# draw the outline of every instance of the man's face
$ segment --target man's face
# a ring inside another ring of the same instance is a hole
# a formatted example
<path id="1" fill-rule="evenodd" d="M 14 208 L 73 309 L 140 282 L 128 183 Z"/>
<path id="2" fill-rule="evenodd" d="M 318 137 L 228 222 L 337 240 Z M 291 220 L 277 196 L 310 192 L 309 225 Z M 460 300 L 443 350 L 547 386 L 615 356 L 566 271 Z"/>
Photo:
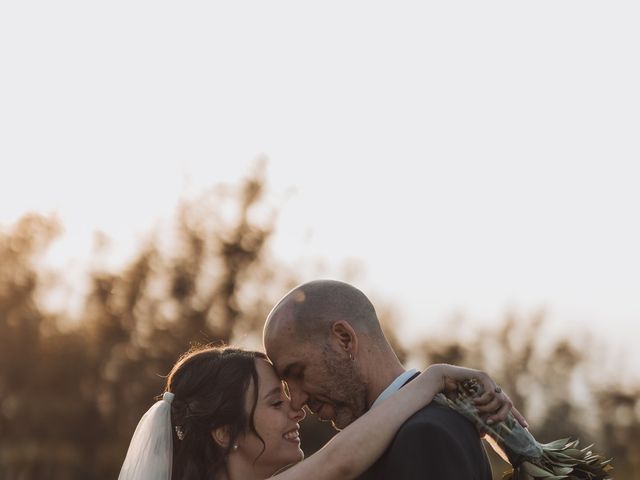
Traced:
<path id="1" fill-rule="evenodd" d="M 342 429 L 366 412 L 366 386 L 353 361 L 333 348 L 328 342 L 323 345 L 316 343 L 299 343 L 287 338 L 278 338 L 265 343 L 265 348 L 279 375 L 287 384 L 291 398 L 292 408 L 301 409 L 305 404 L 312 413 L 316 413 L 322 420 L 331 421 L 335 429 Z"/>

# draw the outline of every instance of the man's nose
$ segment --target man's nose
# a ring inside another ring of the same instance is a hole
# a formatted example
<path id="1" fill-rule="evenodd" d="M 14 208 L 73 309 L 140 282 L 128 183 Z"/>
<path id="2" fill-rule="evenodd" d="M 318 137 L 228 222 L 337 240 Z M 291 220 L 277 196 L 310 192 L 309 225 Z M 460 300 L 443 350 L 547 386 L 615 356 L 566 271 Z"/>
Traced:
<path id="1" fill-rule="evenodd" d="M 290 402 L 290 418 L 295 421 L 298 422 L 302 421 L 306 416 L 306 414 L 305 410 L 301 408 L 296 410 Z"/>
<path id="2" fill-rule="evenodd" d="M 300 389 L 295 387 L 289 386 L 290 402 L 291 408 L 295 411 L 303 410 L 302 409 L 307 403 L 309 397 Z"/>

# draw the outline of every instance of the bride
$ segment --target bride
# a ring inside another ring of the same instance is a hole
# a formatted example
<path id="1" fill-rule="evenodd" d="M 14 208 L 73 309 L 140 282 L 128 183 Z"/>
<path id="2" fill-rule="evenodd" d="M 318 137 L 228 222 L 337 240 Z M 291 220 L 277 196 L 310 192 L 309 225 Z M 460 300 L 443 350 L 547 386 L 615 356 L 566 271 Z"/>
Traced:
<path id="1" fill-rule="evenodd" d="M 284 387 L 264 353 L 228 347 L 205 347 L 195 349 L 183 355 L 174 366 L 168 377 L 164 395 L 144 415 L 136 428 L 119 476 L 119 480 L 249 480 L 271 478 L 278 480 L 338 480 L 354 478 L 365 471 L 383 453 L 404 421 L 431 401 L 437 393 L 455 391 L 455 381 L 470 378 L 477 378 L 488 393 L 476 400 L 479 411 L 494 410 L 496 398 L 501 406 L 512 403 L 505 394 L 495 392 L 495 383 L 482 371 L 442 364 L 432 365 L 411 382 L 333 437 L 323 448 L 302 462 L 304 455 L 300 447 L 299 423 L 305 416 L 304 411 L 292 409 Z M 502 420 L 506 415 L 496 414 L 494 420 Z"/>

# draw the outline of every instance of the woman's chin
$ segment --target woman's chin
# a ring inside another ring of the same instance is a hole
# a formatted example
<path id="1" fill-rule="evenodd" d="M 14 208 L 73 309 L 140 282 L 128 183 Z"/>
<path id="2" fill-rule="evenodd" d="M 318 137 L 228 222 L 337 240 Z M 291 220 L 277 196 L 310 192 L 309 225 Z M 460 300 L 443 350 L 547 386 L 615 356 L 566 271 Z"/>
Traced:
<path id="1" fill-rule="evenodd" d="M 303 460 L 304 458 L 304 453 L 299 447 L 296 452 L 292 452 L 290 459 L 288 459 L 290 464 L 294 464 L 299 462 Z"/>
<path id="2" fill-rule="evenodd" d="M 301 448 L 301 444 L 299 439 L 296 441 L 291 441 L 291 445 L 288 445 L 287 452 L 287 460 L 291 463 L 298 463 L 304 459 L 304 453 Z M 290 456 L 289 454 L 290 451 Z"/>

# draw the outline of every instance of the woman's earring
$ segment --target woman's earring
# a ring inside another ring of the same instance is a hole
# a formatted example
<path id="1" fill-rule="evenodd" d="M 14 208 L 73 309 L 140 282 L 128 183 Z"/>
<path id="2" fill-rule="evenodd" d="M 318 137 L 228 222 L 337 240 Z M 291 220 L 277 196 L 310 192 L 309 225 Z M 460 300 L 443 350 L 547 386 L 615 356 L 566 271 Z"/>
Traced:
<path id="1" fill-rule="evenodd" d="M 238 448 L 238 444 L 236 443 L 232 446 L 232 450 L 236 451 Z"/>
<path id="2" fill-rule="evenodd" d="M 349 357 L 352 362 L 354 359 L 354 358 L 352 353 L 349 353 Z"/>

